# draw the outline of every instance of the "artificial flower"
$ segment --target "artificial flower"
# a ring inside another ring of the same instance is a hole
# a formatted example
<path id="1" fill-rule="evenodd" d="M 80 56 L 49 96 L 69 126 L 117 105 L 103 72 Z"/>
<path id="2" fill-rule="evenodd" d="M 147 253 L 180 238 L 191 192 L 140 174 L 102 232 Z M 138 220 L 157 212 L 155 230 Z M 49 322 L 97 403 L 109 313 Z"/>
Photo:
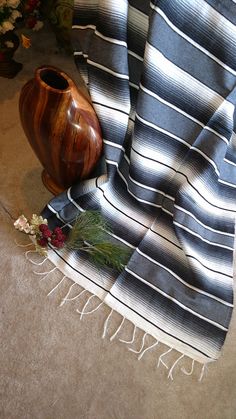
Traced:
<path id="1" fill-rule="evenodd" d="M 43 26 L 44 25 L 42 21 L 38 20 L 35 25 L 32 29 L 34 30 L 32 31 L 37 31 L 41 29 Z"/>
<path id="2" fill-rule="evenodd" d="M 21 34 L 22 46 L 27 49 L 31 47 L 31 42 L 30 38 L 26 37 L 25 35 Z"/>
<path id="3" fill-rule="evenodd" d="M 30 29 L 33 29 L 37 22 L 37 20 L 35 16 L 33 15 L 29 15 L 25 20 L 25 26 Z"/>
<path id="4" fill-rule="evenodd" d="M 5 44 L 7 48 L 13 48 L 14 47 L 14 43 L 11 41 L 5 41 Z"/>
<path id="5" fill-rule="evenodd" d="M 9 19 L 10 21 L 10 22 L 14 23 L 16 19 L 22 16 L 22 14 L 17 10 L 13 10 L 11 15 Z"/>
<path id="6" fill-rule="evenodd" d="M 5 33 L 10 30 L 13 30 L 14 28 L 14 27 L 10 21 L 5 21 L 1 24 L 0 31 L 0 32 Z"/>
<path id="7" fill-rule="evenodd" d="M 14 227 L 18 230 L 25 232 L 26 234 L 30 234 L 32 231 L 32 229 L 29 223 L 28 222 L 27 218 L 23 215 L 21 215 L 14 223 Z"/>
<path id="8" fill-rule="evenodd" d="M 55 248 L 62 248 L 65 243 L 66 237 L 63 233 L 61 228 L 59 227 L 54 228 L 52 231 L 49 229 L 47 220 L 40 216 L 33 214 L 30 222 L 24 215 L 21 215 L 14 223 L 15 228 L 20 231 L 30 235 L 35 246 L 35 250 L 42 255 L 47 255 L 47 250 L 49 245 Z"/>
<path id="9" fill-rule="evenodd" d="M 47 219 L 43 219 L 43 217 L 41 216 L 36 215 L 38 214 L 33 214 L 31 219 L 30 223 L 33 227 L 38 229 L 38 227 L 42 224 L 46 224 L 46 225 L 48 224 Z"/>
<path id="10" fill-rule="evenodd" d="M 20 4 L 20 0 L 7 0 L 7 6 L 13 8 L 17 8 L 19 5 Z"/>

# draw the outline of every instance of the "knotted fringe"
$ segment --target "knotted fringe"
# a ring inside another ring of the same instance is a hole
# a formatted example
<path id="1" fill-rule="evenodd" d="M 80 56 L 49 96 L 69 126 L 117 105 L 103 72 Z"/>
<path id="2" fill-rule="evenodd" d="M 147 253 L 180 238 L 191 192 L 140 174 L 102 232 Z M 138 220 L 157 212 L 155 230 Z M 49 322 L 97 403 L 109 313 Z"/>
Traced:
<path id="1" fill-rule="evenodd" d="M 96 296 L 85 289 L 80 290 L 76 295 L 72 296 L 71 297 L 74 287 L 80 287 L 77 283 L 73 282 L 70 286 L 66 294 L 62 299 L 58 307 L 62 307 L 65 303 L 77 300 L 86 293 L 90 293 L 90 295 L 83 306 L 82 310 L 76 309 L 76 311 L 80 316 L 80 321 L 85 316 L 95 312 L 103 305 L 108 306 Z M 139 350 L 129 346 L 128 347 L 129 351 L 137 355 L 137 360 L 140 361 L 146 353 L 150 351 L 161 343 L 157 339 L 145 332 L 144 332 Z M 158 357 L 156 367 L 159 368 L 162 364 L 168 371 L 168 375 L 167 377 L 173 381 L 173 372 L 181 361 L 185 358 L 190 358 L 182 353 L 170 367 L 165 361 L 170 353 L 175 349 L 171 347 Z M 115 310 L 111 309 L 104 322 L 102 337 L 104 340 L 108 333 L 109 323 Z M 114 333 L 109 337 L 110 343 L 119 335 L 126 320 L 130 322 L 131 321 L 122 316 L 122 319 Z M 137 330 L 137 326 L 133 324 L 133 331 L 130 340 L 127 340 L 119 338 L 118 341 L 126 345 L 130 345 L 134 344 Z M 38 262 L 31 259 L 29 255 L 37 252 L 33 250 L 27 250 L 25 254 L 26 259 L 35 265 L 42 266 L 48 258 L 46 256 L 42 261 Z M 41 281 L 49 277 L 49 275 L 59 269 L 54 266 L 51 270 L 40 272 L 33 271 L 35 275 L 42 276 L 39 281 Z M 60 286 L 65 280 L 73 281 L 65 275 L 64 275 L 56 285 L 48 292 L 47 297 L 51 296 Z M 183 367 L 179 369 L 187 376 L 191 376 L 193 374 L 196 361 L 192 359 L 191 367 L 189 371 L 188 371 Z M 207 369 L 207 364 L 201 364 L 202 366 L 198 381 L 201 382 Z M 145 340 L 148 335 L 154 338 L 155 342 L 145 348 Z M 91 310 L 86 310 L 93 299 L 98 299 L 98 305 Z M 22 245 L 17 243 L 17 246 L 22 247 L 27 247 L 32 244 Z"/>

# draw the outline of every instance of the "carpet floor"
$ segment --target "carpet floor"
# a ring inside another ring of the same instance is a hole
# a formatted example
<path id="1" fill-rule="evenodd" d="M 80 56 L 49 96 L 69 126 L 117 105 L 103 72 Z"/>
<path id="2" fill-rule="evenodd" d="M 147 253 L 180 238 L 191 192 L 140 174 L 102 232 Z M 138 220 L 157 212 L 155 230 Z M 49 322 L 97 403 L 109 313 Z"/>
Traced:
<path id="1" fill-rule="evenodd" d="M 11 419 L 202 419 L 236 419 L 236 310 L 233 316 L 229 333 L 220 359 L 210 366 L 201 383 L 197 382 L 202 368 L 198 365 L 190 377 L 181 373 L 181 365 L 190 370 L 192 361 L 187 360 L 173 371 L 174 381 L 167 379 L 168 372 L 163 365 L 157 368 L 158 358 L 167 348 L 162 345 L 145 354 L 139 362 L 136 355 L 128 350 L 128 346 L 120 342 L 119 338 L 128 340 L 132 333 L 132 325 L 127 325 L 111 343 L 109 339 L 122 319 L 116 313 L 109 326 L 106 338 L 102 340 L 103 326 L 110 309 L 104 306 L 91 315 L 85 316 L 81 322 L 75 307 L 81 308 L 89 294 L 74 304 L 66 304 L 59 308 L 60 302 L 68 290 L 71 281 L 65 280 L 51 295 L 47 295 L 63 276 L 57 270 L 42 281 L 33 271 L 48 271 L 51 267 L 47 261 L 41 267 L 32 265 L 24 256 L 26 249 L 16 246 L 15 241 L 25 242 L 24 238 L 13 227 L 13 219 L 23 213 L 29 217 L 34 213 L 38 213 L 52 196 L 44 187 L 41 180 L 41 166 L 27 142 L 19 121 L 18 104 L 20 90 L 26 81 L 32 77 L 35 68 L 43 64 L 52 64 L 64 70 L 79 84 L 80 80 L 72 58 L 57 51 L 54 36 L 45 28 L 33 38 L 33 46 L 28 50 L 19 49 L 15 57 L 24 64 L 23 70 L 12 80 L 0 78 L 0 233 L 1 262 L 0 285 L 0 419 Z M 173 352 L 164 361 L 172 365 L 178 354 Z M 142 337 L 141 330 L 132 347 L 139 348 Z"/>

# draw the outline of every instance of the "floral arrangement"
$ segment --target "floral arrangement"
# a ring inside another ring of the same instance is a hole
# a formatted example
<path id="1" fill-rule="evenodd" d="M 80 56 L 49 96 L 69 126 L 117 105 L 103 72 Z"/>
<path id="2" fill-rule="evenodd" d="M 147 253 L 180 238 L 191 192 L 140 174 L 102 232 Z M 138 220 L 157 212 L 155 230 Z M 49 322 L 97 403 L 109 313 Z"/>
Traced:
<path id="1" fill-rule="evenodd" d="M 47 255 L 47 249 L 50 243 L 51 247 L 59 248 L 63 247 L 65 242 L 66 237 L 63 233 L 61 228 L 57 227 L 53 230 L 49 230 L 47 219 L 42 219 L 44 218 L 33 213 L 33 215 L 30 221 L 22 214 L 14 223 L 14 227 L 18 230 L 28 235 L 30 235 L 34 242 L 36 251 L 43 255 Z"/>
<path id="2" fill-rule="evenodd" d="M 6 34 L 14 30 L 16 26 L 23 26 L 24 28 L 31 29 L 34 31 L 41 29 L 43 25 L 43 22 L 41 18 L 40 9 L 41 4 L 40 0 L 0 0 L 0 47 L 2 50 L 6 48 L 13 48 L 14 45 L 11 39 L 7 39 Z M 31 45 L 30 40 L 26 35 L 22 35 L 22 42 L 23 46 L 27 48 Z"/>
<path id="3" fill-rule="evenodd" d="M 25 234 L 30 235 L 35 245 L 35 250 L 42 255 L 47 255 L 48 246 L 50 248 L 60 249 L 64 246 L 71 250 L 86 252 L 95 264 L 102 266 L 108 266 L 119 271 L 123 269 L 128 260 L 131 255 L 130 250 L 126 246 L 114 243 L 108 239 L 109 234 L 111 231 L 107 223 L 98 211 L 85 211 L 78 216 L 68 236 L 63 233 L 61 228 L 57 227 L 50 231 L 48 225 L 48 221 L 41 216 L 34 214 L 30 221 L 22 214 L 14 223 L 14 227 Z"/>
<path id="4" fill-rule="evenodd" d="M 20 4 L 20 0 L 0 0 L 0 35 L 14 29 L 16 19 L 22 16 L 20 11 L 16 9 L 18 8 Z"/>
<path id="5" fill-rule="evenodd" d="M 39 0 L 21 0 L 20 5 L 20 10 L 22 15 L 23 21 L 24 26 L 29 29 L 32 29 L 33 31 L 37 31 L 43 27 L 43 23 L 40 11 L 41 1 Z"/>

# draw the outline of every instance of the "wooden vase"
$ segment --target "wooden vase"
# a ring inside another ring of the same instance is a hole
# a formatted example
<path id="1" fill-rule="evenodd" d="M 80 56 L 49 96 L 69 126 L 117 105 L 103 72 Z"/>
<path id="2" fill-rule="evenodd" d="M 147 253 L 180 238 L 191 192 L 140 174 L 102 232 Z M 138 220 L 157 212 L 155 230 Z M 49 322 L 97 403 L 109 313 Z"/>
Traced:
<path id="1" fill-rule="evenodd" d="M 21 91 L 19 105 L 21 121 L 26 136 L 36 155 L 44 168 L 42 179 L 48 190 L 55 194 L 60 193 L 80 179 L 87 178 L 94 168 L 102 152 L 102 136 L 100 126 L 94 109 L 82 89 L 78 89 L 75 84 L 66 73 L 52 66 L 44 66 L 36 69 L 34 78 L 27 82 Z"/>

